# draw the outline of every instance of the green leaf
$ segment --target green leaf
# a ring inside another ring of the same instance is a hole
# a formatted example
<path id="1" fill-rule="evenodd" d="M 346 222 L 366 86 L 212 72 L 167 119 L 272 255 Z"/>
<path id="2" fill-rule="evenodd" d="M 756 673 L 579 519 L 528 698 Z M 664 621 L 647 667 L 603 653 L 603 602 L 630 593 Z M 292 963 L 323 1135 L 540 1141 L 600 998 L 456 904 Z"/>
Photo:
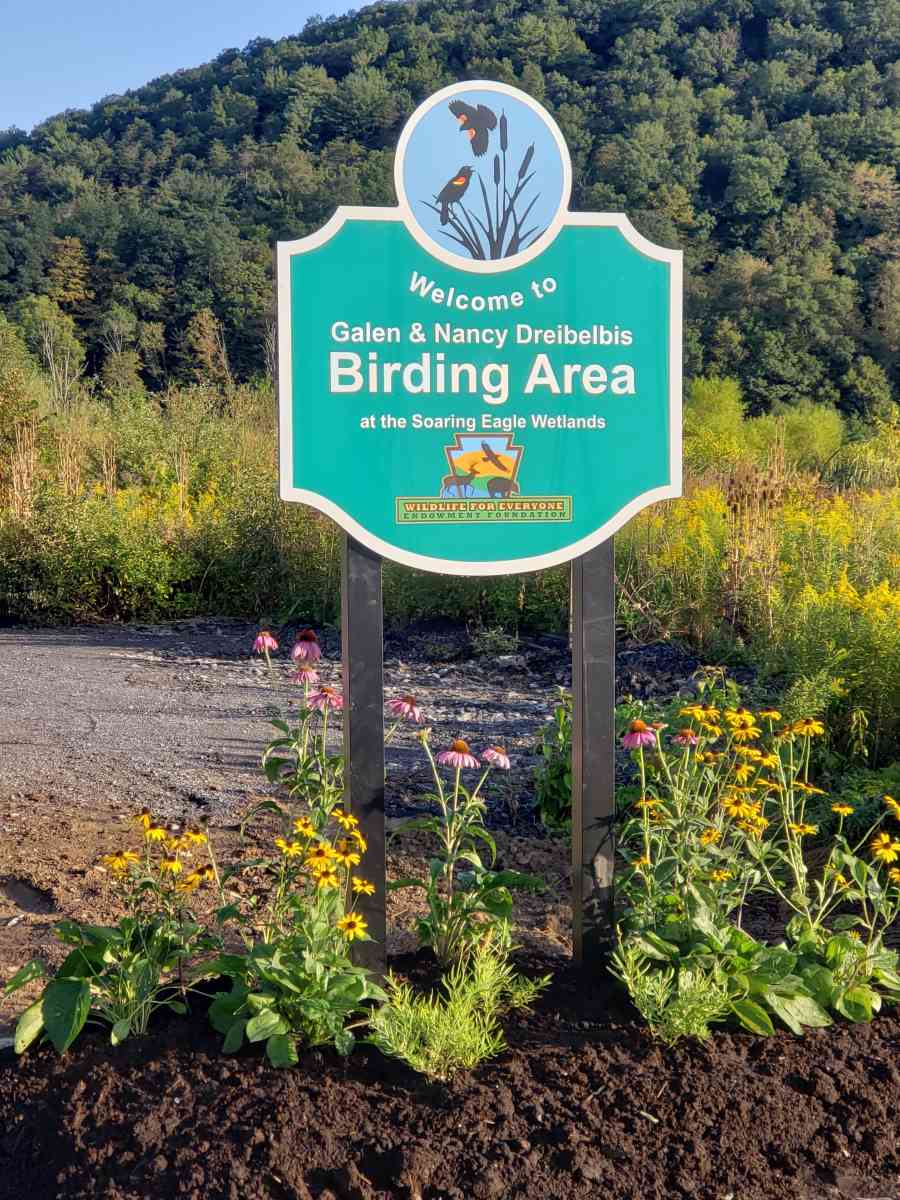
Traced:
<path id="1" fill-rule="evenodd" d="M 874 1015 L 881 1007 L 881 999 L 877 992 L 870 988 L 863 985 L 857 985 L 837 994 L 833 1001 L 833 1008 L 847 1018 L 856 1023 L 865 1023 L 871 1021 Z"/>
<path id="2" fill-rule="evenodd" d="M 803 1026 L 816 1027 L 826 1027 L 833 1023 L 831 1018 L 812 997 L 799 994 L 791 995 L 780 994 L 770 989 L 765 994 L 766 1001 L 772 1009 L 790 1029 L 798 1035 L 802 1034 Z"/>
<path id="3" fill-rule="evenodd" d="M 42 978 L 46 975 L 43 963 L 37 959 L 32 959 L 22 967 L 8 980 L 3 990 L 7 996 L 35 979 Z"/>
<path id="4" fill-rule="evenodd" d="M 237 1019 L 228 1027 L 223 1044 L 222 1049 L 224 1053 L 228 1054 L 236 1052 L 243 1044 L 246 1025 L 247 1021 L 243 1019 Z"/>
<path id="5" fill-rule="evenodd" d="M 731 1010 L 737 1018 L 742 1026 L 751 1032 L 759 1035 L 768 1036 L 774 1034 L 774 1027 L 768 1013 L 759 1005 L 748 999 L 742 999 L 731 1002 Z"/>
<path id="6" fill-rule="evenodd" d="M 351 1030 L 347 1029 L 342 1029 L 335 1034 L 334 1039 L 334 1044 L 335 1048 L 339 1054 L 346 1056 L 350 1054 L 355 1044 L 355 1039 Z"/>
<path id="7" fill-rule="evenodd" d="M 66 1052 L 83 1028 L 90 1010 L 91 1000 L 90 985 L 84 980 L 54 979 L 48 985 L 43 996 L 43 1019 L 48 1036 L 59 1054 Z"/>
<path id="8" fill-rule="evenodd" d="M 17 1023 L 14 1040 L 14 1049 L 17 1054 L 21 1054 L 39 1035 L 44 1028 L 43 1007 L 43 996 L 22 1013 Z"/>
<path id="9" fill-rule="evenodd" d="M 112 1028 L 110 1036 L 111 1045 L 117 1045 L 124 1041 L 130 1034 L 130 1018 L 123 1018 L 115 1023 Z"/>
<path id="10" fill-rule="evenodd" d="M 802 976 L 803 982 L 819 1004 L 825 1009 L 832 1007 L 835 985 L 833 973 L 822 965 L 814 965 L 802 970 Z"/>
<path id="11" fill-rule="evenodd" d="M 271 1064 L 275 1067 L 287 1067 L 296 1065 L 298 1058 L 295 1039 L 283 1032 L 269 1037 L 266 1046 L 266 1054 Z"/>
<path id="12" fill-rule="evenodd" d="M 179 1015 L 184 1015 L 187 1013 L 188 1009 L 186 1004 L 180 1001 L 167 1001 L 167 1007 L 173 1012 Z"/>
<path id="13" fill-rule="evenodd" d="M 245 1033 L 249 1042 L 256 1042 L 265 1040 L 275 1035 L 286 1034 L 288 1030 L 286 1024 L 274 1008 L 264 1008 L 247 1022 Z"/>

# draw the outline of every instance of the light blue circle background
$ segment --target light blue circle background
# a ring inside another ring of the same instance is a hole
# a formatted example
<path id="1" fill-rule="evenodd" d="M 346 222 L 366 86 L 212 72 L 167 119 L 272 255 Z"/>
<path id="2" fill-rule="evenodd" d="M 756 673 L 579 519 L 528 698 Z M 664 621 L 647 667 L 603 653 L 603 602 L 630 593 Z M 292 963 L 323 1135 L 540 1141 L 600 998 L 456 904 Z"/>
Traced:
<path id="1" fill-rule="evenodd" d="M 495 153 L 503 160 L 500 144 L 500 116 L 505 111 L 509 127 L 506 161 L 507 189 L 514 191 L 519 168 L 530 144 L 534 143 L 534 154 L 528 170 L 535 175 L 522 194 L 516 210 L 521 214 L 537 193 L 541 193 L 523 225 L 523 231 L 536 226 L 534 231 L 517 250 L 521 252 L 545 231 L 555 217 L 563 201 L 564 173 L 562 158 L 556 139 L 538 113 L 512 95 L 474 88 L 437 102 L 417 123 L 406 146 L 402 170 L 404 191 L 413 217 L 423 231 L 446 250 L 471 261 L 470 253 L 446 235 L 447 227 L 441 227 L 438 214 L 425 206 L 464 165 L 472 166 L 474 172 L 463 201 L 466 208 L 485 222 L 484 201 L 478 177 L 484 182 L 493 215 L 496 195 L 493 172 Z M 482 103 L 496 113 L 497 125 L 490 133 L 486 155 L 477 158 L 456 117 L 450 111 L 449 102 L 460 99 L 474 107 Z"/>

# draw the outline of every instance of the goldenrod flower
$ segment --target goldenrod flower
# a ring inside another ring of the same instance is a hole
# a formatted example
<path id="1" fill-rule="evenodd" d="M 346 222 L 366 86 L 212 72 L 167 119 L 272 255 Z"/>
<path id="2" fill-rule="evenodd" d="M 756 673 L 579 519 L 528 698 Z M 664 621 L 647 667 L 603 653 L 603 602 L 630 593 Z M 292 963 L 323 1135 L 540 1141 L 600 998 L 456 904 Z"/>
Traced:
<path id="1" fill-rule="evenodd" d="M 166 857 L 161 859 L 159 865 L 159 871 L 172 874 L 173 876 L 179 874 L 183 869 L 183 865 L 177 857 Z"/>
<path id="2" fill-rule="evenodd" d="M 334 852 L 331 847 L 325 843 L 320 842 L 309 850 L 306 861 L 306 865 L 314 871 L 330 869 L 332 860 L 334 856 Z"/>
<path id="3" fill-rule="evenodd" d="M 317 871 L 315 878 L 316 886 L 322 889 L 330 889 L 339 887 L 340 880 L 337 874 L 331 869 Z"/>
<path id="4" fill-rule="evenodd" d="M 360 864 L 361 858 L 359 853 L 351 848 L 351 843 L 345 839 L 341 839 L 336 844 L 334 855 L 335 860 L 341 865 L 346 868 Z"/>
<path id="5" fill-rule="evenodd" d="M 295 840 L 288 842 L 279 836 L 274 843 L 284 856 L 288 858 L 293 858 L 298 857 L 304 853 L 304 848 L 301 843 Z"/>
<path id="6" fill-rule="evenodd" d="M 294 821 L 294 830 L 299 834 L 309 839 L 315 836 L 315 830 L 309 818 L 305 816 L 301 816 Z"/>
<path id="7" fill-rule="evenodd" d="M 331 814 L 334 818 L 345 830 L 349 831 L 357 827 L 359 823 L 356 817 L 351 814 L 346 813 L 342 808 L 335 808 Z"/>
<path id="8" fill-rule="evenodd" d="M 807 823 L 788 823 L 788 828 L 791 832 L 800 837 L 804 836 L 813 835 L 818 832 L 818 827 Z"/>
<path id="9" fill-rule="evenodd" d="M 891 796 L 886 794 L 883 799 L 885 805 L 896 819 L 900 820 L 900 802 Z"/>
<path id="10" fill-rule="evenodd" d="M 893 840 L 889 834 L 883 831 L 876 835 L 870 845 L 873 856 L 886 863 L 893 863 L 900 855 L 900 841 Z"/>
<path id="11" fill-rule="evenodd" d="M 700 841 L 702 845 L 709 845 L 718 842 L 721 838 L 721 833 L 717 828 L 710 826 L 700 835 Z"/>
<path id="12" fill-rule="evenodd" d="M 792 728 L 794 732 L 803 737 L 811 737 L 824 735 L 825 731 L 825 727 L 823 723 L 816 719 L 807 717 L 799 720 L 793 724 Z"/>
<path id="13" fill-rule="evenodd" d="M 782 714 L 778 711 L 774 709 L 764 709 L 759 712 L 760 718 L 772 721 L 777 721 L 781 719 Z"/>
<path id="14" fill-rule="evenodd" d="M 144 834 L 147 841 L 154 842 L 163 842 L 168 836 L 168 832 L 165 826 L 151 823 L 145 827 Z"/>
<path id="15" fill-rule="evenodd" d="M 116 851 L 103 857 L 101 861 L 115 873 L 121 873 L 127 870 L 129 864 L 139 862 L 139 856 L 132 850 L 127 849 Z"/>
<path id="16" fill-rule="evenodd" d="M 710 879 L 716 882 L 723 882 L 733 877 L 733 873 L 729 870 L 722 868 L 711 871 Z"/>
<path id="17" fill-rule="evenodd" d="M 832 811 L 841 816 L 847 816 L 852 815 L 855 810 L 853 805 L 842 803 L 836 803 L 831 805 L 831 811 Z"/>
<path id="18" fill-rule="evenodd" d="M 352 889 L 356 894 L 373 895 L 376 889 L 374 884 L 357 876 L 352 876 Z"/>
<path id="19" fill-rule="evenodd" d="M 338 927 L 349 941 L 356 939 L 361 939 L 366 935 L 367 927 L 367 923 L 363 917 L 355 912 L 352 912 L 347 914 L 336 923 Z"/>

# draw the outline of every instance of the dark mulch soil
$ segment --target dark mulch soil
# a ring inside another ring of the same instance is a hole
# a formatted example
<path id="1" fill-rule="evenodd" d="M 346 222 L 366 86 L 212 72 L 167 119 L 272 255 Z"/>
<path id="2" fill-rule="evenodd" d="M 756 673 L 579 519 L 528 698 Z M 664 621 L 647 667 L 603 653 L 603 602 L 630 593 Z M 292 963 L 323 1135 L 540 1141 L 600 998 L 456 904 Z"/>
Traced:
<path id="1" fill-rule="evenodd" d="M 900 1098 L 900 1014 L 889 1012 L 872 1025 L 811 1031 L 802 1039 L 718 1033 L 708 1044 L 662 1049 L 614 994 L 577 970 L 533 959 L 524 965 L 534 972 L 557 966 L 554 982 L 534 1012 L 510 1021 L 509 1050 L 497 1060 L 446 1085 L 430 1083 L 365 1047 L 344 1061 L 330 1052 L 309 1052 L 292 1071 L 271 1070 L 254 1048 L 227 1059 L 218 1052 L 218 1040 L 203 1023 L 174 1020 L 151 1036 L 111 1050 L 99 1036 L 86 1037 L 63 1061 L 44 1048 L 19 1061 L 0 1055 L 0 1196 L 5 1200 L 192 1198 L 208 1200 L 542 1200 L 592 1198 L 740 1200 L 900 1196 L 900 1169 L 895 1124 Z"/>

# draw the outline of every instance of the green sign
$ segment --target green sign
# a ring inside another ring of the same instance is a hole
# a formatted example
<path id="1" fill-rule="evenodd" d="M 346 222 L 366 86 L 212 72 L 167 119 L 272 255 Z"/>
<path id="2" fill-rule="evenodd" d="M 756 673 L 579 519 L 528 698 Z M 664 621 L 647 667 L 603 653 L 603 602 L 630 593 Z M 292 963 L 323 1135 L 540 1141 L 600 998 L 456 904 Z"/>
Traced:
<path id="1" fill-rule="evenodd" d="M 437 572 L 487 575 L 542 568 L 569 560 L 605 540 L 643 506 L 681 492 L 681 254 L 647 242 L 622 214 L 570 213 L 571 166 L 564 140 L 552 117 L 527 95 L 500 83 L 476 82 L 449 86 L 423 103 L 404 128 L 395 159 L 396 208 L 340 208 L 320 232 L 278 246 L 280 469 L 282 499 L 309 503 L 332 517 L 355 538 L 387 558 Z"/>

